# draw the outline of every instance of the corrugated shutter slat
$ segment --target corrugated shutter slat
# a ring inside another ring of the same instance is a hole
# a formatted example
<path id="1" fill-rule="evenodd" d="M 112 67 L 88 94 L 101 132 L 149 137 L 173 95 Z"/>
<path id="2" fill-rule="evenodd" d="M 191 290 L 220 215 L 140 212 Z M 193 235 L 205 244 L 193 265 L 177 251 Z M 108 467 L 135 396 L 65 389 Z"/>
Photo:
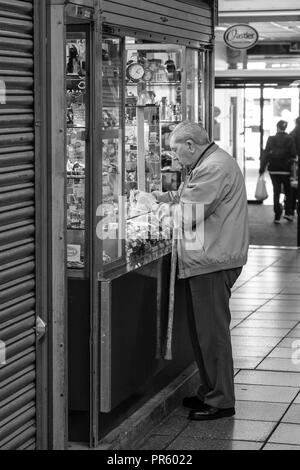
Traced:
<path id="1" fill-rule="evenodd" d="M 189 1 L 173 0 L 169 0 L 165 2 L 161 0 L 103 0 L 103 22 L 117 28 L 119 27 L 137 31 L 143 31 L 150 35 L 153 35 L 154 40 L 159 40 L 163 42 L 180 43 L 197 47 L 204 45 L 210 45 L 214 36 L 213 17 L 213 10 L 203 1 L 189 3 Z"/>
<path id="2" fill-rule="evenodd" d="M 10 450 L 36 448 L 36 341 L 35 326 L 36 322 L 35 299 L 35 176 L 34 133 L 34 45 L 33 0 L 0 0 L 0 182 L 0 341 L 6 345 L 6 364 L 0 364 L 0 449 Z"/>

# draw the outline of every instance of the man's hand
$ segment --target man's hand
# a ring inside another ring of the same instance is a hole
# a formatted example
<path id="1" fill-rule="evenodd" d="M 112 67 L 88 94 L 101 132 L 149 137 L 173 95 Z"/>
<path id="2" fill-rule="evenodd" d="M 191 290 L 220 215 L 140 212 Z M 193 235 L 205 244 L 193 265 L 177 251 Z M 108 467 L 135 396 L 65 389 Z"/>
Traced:
<path id="1" fill-rule="evenodd" d="M 138 207 L 142 210 L 150 211 L 157 207 L 157 201 L 155 197 L 154 197 L 152 193 L 148 193 L 141 191 L 140 191 L 135 194 L 135 197 Z"/>

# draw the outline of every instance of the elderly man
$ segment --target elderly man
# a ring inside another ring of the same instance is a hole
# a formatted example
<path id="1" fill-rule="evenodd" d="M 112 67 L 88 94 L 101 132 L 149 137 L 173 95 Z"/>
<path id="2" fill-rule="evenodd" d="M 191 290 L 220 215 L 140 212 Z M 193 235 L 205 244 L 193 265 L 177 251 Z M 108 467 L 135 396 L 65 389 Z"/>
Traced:
<path id="1" fill-rule="evenodd" d="M 195 358 L 199 369 L 200 383 L 197 396 L 187 397 L 183 400 L 183 405 L 190 409 L 189 420 L 211 420 L 235 415 L 234 373 L 230 329 L 231 316 L 229 306 L 231 290 L 247 261 L 249 241 L 247 198 L 243 176 L 235 160 L 227 153 L 210 141 L 204 128 L 197 124 L 186 121 L 178 125 L 171 135 L 170 142 L 171 147 L 188 171 L 187 178 L 177 193 L 172 192 L 164 193 L 155 192 L 154 195 L 159 203 L 158 212 L 163 213 L 167 205 L 172 207 L 177 219 L 177 231 L 178 277 L 186 280 L 186 289 L 188 304 L 188 322 Z"/>

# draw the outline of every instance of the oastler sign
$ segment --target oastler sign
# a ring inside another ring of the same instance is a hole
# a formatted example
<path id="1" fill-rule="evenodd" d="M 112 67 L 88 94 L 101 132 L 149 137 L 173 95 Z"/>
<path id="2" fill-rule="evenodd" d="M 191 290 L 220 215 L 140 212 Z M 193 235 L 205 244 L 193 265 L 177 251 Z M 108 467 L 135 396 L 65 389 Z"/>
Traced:
<path id="1" fill-rule="evenodd" d="M 237 24 L 230 27 L 225 31 L 224 36 L 224 41 L 230 48 L 242 50 L 244 49 L 248 49 L 254 46 L 257 42 L 259 38 L 259 35 L 256 29 L 247 24 Z"/>

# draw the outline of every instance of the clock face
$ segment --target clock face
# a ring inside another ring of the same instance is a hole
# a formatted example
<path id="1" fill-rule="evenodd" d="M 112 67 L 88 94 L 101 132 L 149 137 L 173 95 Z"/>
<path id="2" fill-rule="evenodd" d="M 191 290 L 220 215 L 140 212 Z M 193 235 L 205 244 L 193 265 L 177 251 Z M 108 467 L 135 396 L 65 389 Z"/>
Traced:
<path id="1" fill-rule="evenodd" d="M 127 73 L 129 78 L 134 81 L 138 81 L 142 79 L 144 75 L 144 68 L 141 64 L 137 63 L 132 63 L 134 64 L 129 65 L 127 69 Z"/>

